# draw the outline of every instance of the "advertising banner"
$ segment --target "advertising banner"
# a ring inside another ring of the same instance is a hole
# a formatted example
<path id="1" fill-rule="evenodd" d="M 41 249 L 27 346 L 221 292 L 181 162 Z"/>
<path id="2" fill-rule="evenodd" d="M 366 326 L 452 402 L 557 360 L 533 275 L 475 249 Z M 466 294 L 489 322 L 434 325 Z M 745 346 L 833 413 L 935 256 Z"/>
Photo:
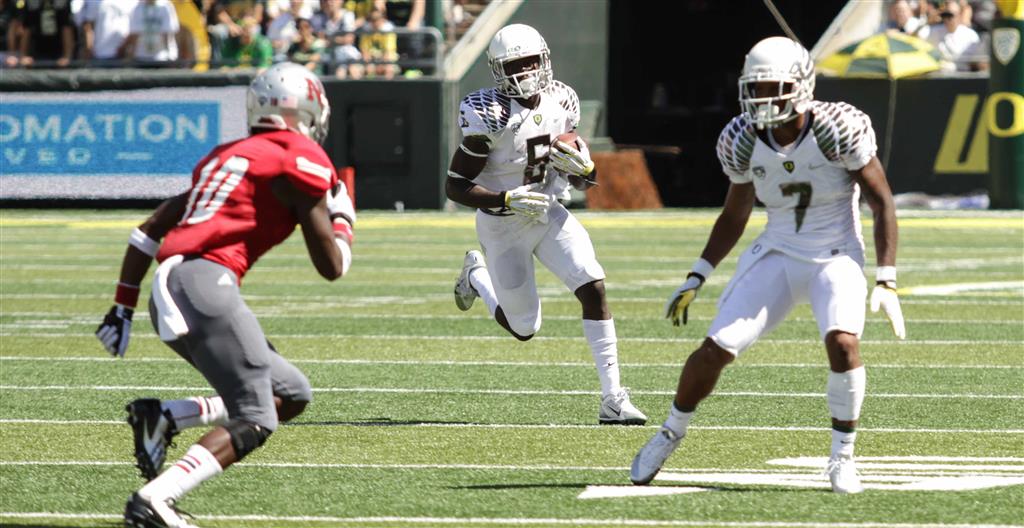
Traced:
<path id="1" fill-rule="evenodd" d="M 245 86 L 205 88 L 169 88 L 141 90 L 64 93 L 7 93 L 0 95 L 0 199 L 26 198 L 160 198 L 186 190 L 194 163 L 218 144 L 246 135 Z"/>

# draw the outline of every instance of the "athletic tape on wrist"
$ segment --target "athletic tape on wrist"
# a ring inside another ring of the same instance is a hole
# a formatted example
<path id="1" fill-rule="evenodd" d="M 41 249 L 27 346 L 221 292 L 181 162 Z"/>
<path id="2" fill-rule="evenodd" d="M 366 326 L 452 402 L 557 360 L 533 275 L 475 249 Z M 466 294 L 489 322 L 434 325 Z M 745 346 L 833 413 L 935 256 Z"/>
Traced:
<path id="1" fill-rule="evenodd" d="M 351 226 L 344 217 L 338 217 L 332 223 L 332 228 L 336 237 L 344 238 L 347 243 L 350 244 L 354 242 L 354 232 Z"/>
<path id="2" fill-rule="evenodd" d="M 128 308 L 134 309 L 136 307 L 140 291 L 139 285 L 133 285 L 122 282 L 119 282 L 116 289 L 115 298 L 115 303 L 119 304 Z"/>
<path id="3" fill-rule="evenodd" d="M 139 228 L 135 228 L 131 233 L 129 240 L 129 244 L 150 257 L 154 257 L 159 249 L 160 243 L 151 238 Z"/>
<path id="4" fill-rule="evenodd" d="M 691 269 L 691 272 L 701 275 L 706 281 L 709 278 L 715 267 L 709 262 L 703 258 L 699 258 L 693 265 Z"/>
<path id="5" fill-rule="evenodd" d="M 894 282 L 896 281 L 896 266 L 879 266 L 876 271 L 876 281 L 885 282 L 891 281 Z"/>

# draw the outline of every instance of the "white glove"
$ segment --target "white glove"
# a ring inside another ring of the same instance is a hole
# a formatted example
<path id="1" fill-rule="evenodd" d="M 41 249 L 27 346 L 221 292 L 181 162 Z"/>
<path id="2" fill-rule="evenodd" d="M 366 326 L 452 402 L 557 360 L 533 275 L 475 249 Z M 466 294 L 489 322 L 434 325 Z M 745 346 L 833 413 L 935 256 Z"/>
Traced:
<path id="1" fill-rule="evenodd" d="M 111 355 L 123 357 L 129 344 L 132 322 L 133 310 L 119 304 L 114 304 L 105 316 L 103 321 L 96 330 L 95 335 Z"/>
<path id="2" fill-rule="evenodd" d="M 553 146 L 549 154 L 549 164 L 557 170 L 565 174 L 574 176 L 587 177 L 594 171 L 594 162 L 590 159 L 589 152 L 585 147 L 579 150 L 571 145 L 562 141 L 556 141 Z"/>
<path id="3" fill-rule="evenodd" d="M 514 212 L 529 217 L 537 219 L 543 219 L 546 215 L 551 205 L 551 196 L 535 191 L 540 188 L 540 184 L 536 184 L 524 185 L 505 192 L 505 206 Z"/>
<path id="4" fill-rule="evenodd" d="M 356 219 L 356 213 L 344 182 L 339 182 L 334 188 L 327 193 L 326 205 L 332 219 L 340 216 L 349 222 L 350 226 L 354 226 Z"/>
<path id="5" fill-rule="evenodd" d="M 881 282 L 874 287 L 870 299 L 870 307 L 872 312 L 878 312 L 879 308 L 881 307 L 889 320 L 894 333 L 900 340 L 905 339 L 906 335 L 905 324 L 894 281 Z"/>

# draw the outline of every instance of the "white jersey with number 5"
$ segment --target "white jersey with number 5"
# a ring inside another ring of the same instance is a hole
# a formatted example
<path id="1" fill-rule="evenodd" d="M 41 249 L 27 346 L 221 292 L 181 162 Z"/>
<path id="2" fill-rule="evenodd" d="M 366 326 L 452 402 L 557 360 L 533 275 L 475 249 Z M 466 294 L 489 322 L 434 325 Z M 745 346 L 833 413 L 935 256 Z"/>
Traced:
<path id="1" fill-rule="evenodd" d="M 796 142 L 788 148 L 775 149 L 760 138 L 747 114 L 741 114 L 727 125 L 719 137 L 717 152 L 724 171 L 733 183 L 753 183 L 756 196 L 766 207 L 767 227 L 755 243 L 804 260 L 823 261 L 843 255 L 851 256 L 863 265 L 864 250 L 858 201 L 860 189 L 847 171 L 862 169 L 876 154 L 875 135 L 868 116 L 849 104 L 814 101 L 808 114 L 810 122 Z"/>
<path id="2" fill-rule="evenodd" d="M 515 100 L 500 93 L 494 88 L 483 89 L 470 93 L 461 101 L 459 123 L 464 137 L 481 136 L 488 144 L 490 149 L 485 167 L 473 181 L 490 190 L 498 192 L 513 189 L 527 182 L 546 181 L 545 192 L 556 195 L 565 185 L 565 178 L 552 177 L 554 172 L 546 167 L 550 146 L 558 135 L 575 130 L 579 123 L 579 102 L 575 91 L 563 83 L 555 81 L 542 93 L 538 107 L 534 109 L 525 108 Z"/>

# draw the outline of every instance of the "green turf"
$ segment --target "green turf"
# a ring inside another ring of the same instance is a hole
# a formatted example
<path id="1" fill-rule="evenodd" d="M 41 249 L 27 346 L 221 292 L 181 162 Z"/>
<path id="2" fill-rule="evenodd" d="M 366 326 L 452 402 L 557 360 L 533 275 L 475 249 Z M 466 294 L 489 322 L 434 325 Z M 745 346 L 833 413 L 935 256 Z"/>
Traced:
<path id="1" fill-rule="evenodd" d="M 632 526 L 652 522 L 705 526 L 804 523 L 1009 525 L 1024 520 L 1024 484 L 965 491 L 870 490 L 856 497 L 782 485 L 712 484 L 702 493 L 640 498 L 578 499 L 588 485 L 628 486 L 628 462 L 664 417 L 682 362 L 703 336 L 736 259 L 727 259 L 702 291 L 686 328 L 672 328 L 661 316 L 662 304 L 699 253 L 715 216 L 709 211 L 628 214 L 581 213 L 606 270 L 610 306 L 616 318 L 624 384 L 632 388 L 634 402 L 652 416 L 652 427 L 597 427 L 598 385 L 579 321 L 579 305 L 549 272 L 537 266 L 545 323 L 536 339 L 522 344 L 504 335 L 480 305 L 464 315 L 453 306 L 450 291 L 465 251 L 476 246 L 470 214 L 361 214 L 354 272 L 335 284 L 319 280 L 297 236 L 262 259 L 244 281 L 243 294 L 277 348 L 308 374 L 316 392 L 307 412 L 275 433 L 264 448 L 182 501 L 201 526 L 513 526 L 517 523 Z M 128 231 L 146 215 L 140 211 L 0 211 L 0 526 L 116 526 L 124 500 L 141 482 L 131 464 L 131 434 L 122 421 L 124 403 L 142 395 L 169 398 L 208 393 L 203 379 L 155 338 L 145 313 L 138 314 L 131 348 L 123 361 L 107 358 L 91 334 L 109 305 Z M 962 457 L 941 471 L 862 469 L 864 476 L 899 475 L 960 476 L 970 473 L 1024 478 L 1024 217 L 1018 213 L 915 215 L 900 219 L 900 287 L 999 282 L 1007 287 L 959 294 L 902 296 L 909 340 L 896 341 L 882 315 L 869 313 L 862 349 L 868 368 L 868 393 L 856 452 L 865 457 Z M 725 371 L 717 390 L 694 417 L 690 434 L 665 471 L 812 474 L 821 470 L 773 465 L 771 459 L 827 456 L 829 443 L 825 356 L 810 309 L 804 306 Z M 190 430 L 179 436 L 171 457 L 178 456 L 202 431 Z M 759 212 L 741 245 L 760 231 Z M 657 480 L 655 486 L 694 485 Z"/>

